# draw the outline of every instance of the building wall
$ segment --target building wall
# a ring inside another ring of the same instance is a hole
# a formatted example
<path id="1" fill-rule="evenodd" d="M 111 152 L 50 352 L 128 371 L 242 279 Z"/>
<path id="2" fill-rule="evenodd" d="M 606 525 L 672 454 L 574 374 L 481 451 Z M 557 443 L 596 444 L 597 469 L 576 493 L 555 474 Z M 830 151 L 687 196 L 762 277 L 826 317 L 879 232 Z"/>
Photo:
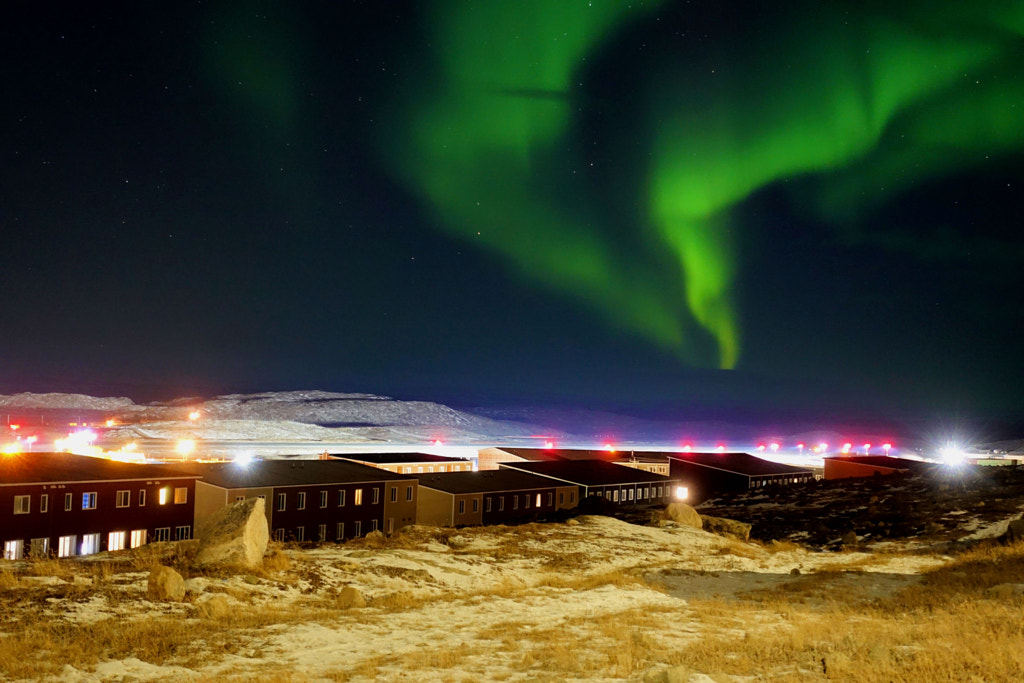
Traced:
<path id="1" fill-rule="evenodd" d="M 325 525 L 325 541 L 338 541 L 364 535 L 375 530 L 384 531 L 385 481 L 375 481 L 352 484 L 310 485 L 282 487 L 274 487 L 272 496 L 267 499 L 268 517 L 272 538 L 287 541 L 319 541 L 319 525 Z M 321 506 L 321 492 L 326 492 L 326 505 Z M 305 493 L 305 503 L 300 508 L 300 496 Z M 343 525 L 340 537 L 337 530 L 339 522 Z M 343 498 L 338 497 L 341 492 L 345 492 Z"/>
<path id="2" fill-rule="evenodd" d="M 404 527 L 417 523 L 417 503 L 419 492 L 422 491 L 416 479 L 388 481 L 385 487 L 387 493 L 384 506 L 384 524 L 383 529 L 386 534 L 394 533 Z"/>
<path id="3" fill-rule="evenodd" d="M 676 500 L 676 488 L 683 485 L 679 479 L 667 479 L 659 482 L 625 484 L 588 487 L 583 495 L 593 495 L 604 498 L 614 504 L 622 506 L 653 505 L 667 504 Z"/>
<path id="4" fill-rule="evenodd" d="M 558 508 L 556 487 L 545 487 L 538 489 L 492 492 L 482 493 L 482 524 L 489 525 L 529 520 L 555 512 Z M 557 487 L 563 490 L 567 487 Z"/>
<path id="5" fill-rule="evenodd" d="M 869 477 L 877 475 L 888 475 L 900 472 L 898 469 L 838 459 L 826 458 L 824 462 L 824 479 L 829 480 L 847 478 Z"/>
<path id="6" fill-rule="evenodd" d="M 99 534 L 99 542 L 87 549 L 97 552 L 108 550 L 111 532 L 126 532 L 124 548 L 130 547 L 131 531 L 145 531 L 145 543 L 157 540 L 184 540 L 192 537 L 194 519 L 196 479 L 167 478 L 159 480 L 107 481 L 14 485 L 0 486 L 0 542 L 23 540 L 24 553 L 29 553 L 32 539 L 47 539 L 48 552 L 57 553 L 60 538 L 74 536 L 74 555 L 81 554 L 86 535 Z M 15 515 L 15 500 L 17 496 L 29 496 L 29 513 Z M 87 493 L 96 506 L 89 510 L 84 499 Z M 41 512 L 42 496 L 47 496 L 47 512 Z M 182 502 L 175 503 L 175 490 L 184 490 L 177 495 Z M 162 490 L 165 496 L 164 503 L 160 502 Z M 127 492 L 126 502 L 123 497 L 119 492 Z M 127 502 L 122 508 L 117 504 Z"/>
<path id="7" fill-rule="evenodd" d="M 669 476 L 670 472 L 670 466 L 668 462 L 643 462 L 621 461 L 612 461 L 616 464 L 664 476 Z"/>
<path id="8" fill-rule="evenodd" d="M 686 461 L 673 459 L 671 463 L 672 477 L 684 481 L 689 493 L 687 503 L 693 505 L 704 501 L 719 493 L 748 490 L 750 486 L 750 478 L 746 475 L 702 466 Z"/>
<path id="9" fill-rule="evenodd" d="M 453 526 L 454 494 L 423 486 L 419 488 L 416 513 L 417 517 L 417 523 L 431 526 L 446 527 Z"/>
<path id="10" fill-rule="evenodd" d="M 478 469 L 482 471 L 498 469 L 498 463 L 505 462 L 524 462 L 524 459 L 506 452 L 498 448 L 491 447 L 478 450 Z"/>

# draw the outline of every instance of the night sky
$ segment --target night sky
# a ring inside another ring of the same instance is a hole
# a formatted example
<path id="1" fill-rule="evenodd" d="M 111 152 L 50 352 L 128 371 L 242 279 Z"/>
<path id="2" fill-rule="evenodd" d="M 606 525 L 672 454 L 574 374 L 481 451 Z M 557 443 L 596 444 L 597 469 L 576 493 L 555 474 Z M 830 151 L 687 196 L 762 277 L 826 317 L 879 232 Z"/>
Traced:
<path id="1" fill-rule="evenodd" d="M 149 400 L 185 395 L 314 388 L 436 400 L 456 405 L 561 404 L 706 419 L 1015 419 L 1024 405 L 1024 2 L 783 2 L 564 0 L 367 2 L 4 3 L 0 11 L 3 97 L 0 101 L 0 391 L 76 391 Z"/>

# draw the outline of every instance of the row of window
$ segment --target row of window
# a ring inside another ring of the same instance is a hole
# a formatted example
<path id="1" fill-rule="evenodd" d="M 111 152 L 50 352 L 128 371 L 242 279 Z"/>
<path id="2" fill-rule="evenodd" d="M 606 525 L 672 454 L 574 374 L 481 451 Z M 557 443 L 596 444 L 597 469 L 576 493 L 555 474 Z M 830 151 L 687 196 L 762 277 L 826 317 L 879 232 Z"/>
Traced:
<path id="1" fill-rule="evenodd" d="M 768 479 L 751 479 L 749 486 L 749 488 L 755 488 L 775 484 L 790 484 L 805 483 L 811 480 L 809 476 L 804 476 L 802 477 L 788 477 Z"/>
<path id="2" fill-rule="evenodd" d="M 277 527 L 274 531 L 274 540 L 281 542 L 292 540 L 303 542 L 307 541 L 304 525 L 295 528 L 293 539 L 286 539 L 286 529 Z M 335 530 L 335 541 L 345 540 L 345 522 L 337 522 Z M 321 542 L 327 541 L 327 524 L 318 524 L 316 541 Z M 363 525 L 361 520 L 353 522 L 351 538 L 357 538 L 363 535 Z M 376 518 L 369 521 L 369 532 L 379 530 L 379 522 Z M 387 519 L 387 534 L 393 533 L 393 519 Z"/>
<path id="3" fill-rule="evenodd" d="M 652 499 L 662 499 L 669 488 L 662 485 L 657 486 L 616 489 L 614 489 L 609 492 L 598 489 L 595 494 L 599 497 L 606 497 L 617 503 L 622 502 L 642 501 Z M 685 487 L 678 487 L 676 497 L 682 499 L 687 498 L 687 491 Z"/>
<path id="4" fill-rule="evenodd" d="M 89 555 L 100 552 L 102 536 L 99 532 L 90 534 L 59 536 L 58 541 L 57 556 L 62 558 L 80 555 Z M 107 551 L 125 550 L 127 542 L 129 548 L 137 548 L 147 543 L 147 529 L 139 529 L 130 531 L 115 531 L 107 534 Z M 24 559 L 26 549 L 24 539 L 5 541 L 3 551 L 3 559 L 12 560 Z M 33 557 L 47 557 L 51 551 L 49 537 L 30 539 L 28 549 Z M 175 527 L 174 540 L 190 540 L 193 527 L 188 525 Z M 171 527 L 154 529 L 153 542 L 171 541 Z"/>
<path id="5" fill-rule="evenodd" d="M 438 465 L 436 471 L 441 473 L 446 472 L 472 471 L 472 464 L 466 464 L 464 465 Z M 404 466 L 401 473 L 410 474 L 414 471 L 412 466 Z M 432 473 L 436 472 L 434 466 L 426 466 L 426 473 Z M 416 469 L 417 473 L 424 473 L 424 466 L 417 466 Z"/>
<path id="6" fill-rule="evenodd" d="M 14 514 L 31 514 L 32 495 L 15 495 L 14 500 Z M 83 492 L 81 496 L 81 510 L 91 510 L 97 508 L 98 493 L 94 492 Z M 115 495 L 115 508 L 128 508 L 131 504 L 131 490 L 118 490 Z M 184 504 L 188 502 L 188 489 L 183 487 L 173 489 L 173 503 L 178 504 Z M 171 487 L 165 487 L 158 490 L 158 503 L 165 506 L 171 498 L 172 494 Z M 39 507 L 39 513 L 47 513 L 49 509 L 49 494 L 40 494 Z M 74 493 L 65 493 L 64 498 L 64 511 L 73 511 Z M 146 503 L 146 489 L 139 489 L 137 498 L 139 507 L 144 507 Z"/>
<path id="7" fill-rule="evenodd" d="M 531 508 L 531 498 L 534 506 L 538 508 L 542 506 L 542 494 L 538 493 L 533 496 L 530 494 L 524 494 L 520 496 L 518 494 L 509 496 L 513 510 L 519 510 L 520 497 L 523 499 L 523 506 L 525 510 Z M 493 498 L 488 496 L 485 500 L 485 512 L 489 513 L 492 512 L 492 506 Z M 505 511 L 505 496 L 498 496 L 498 511 Z M 554 492 L 547 492 L 547 506 L 552 506 L 554 502 Z M 559 492 L 559 505 L 565 504 L 565 492 Z M 575 504 L 575 492 L 569 492 L 569 504 Z M 460 501 L 460 514 L 464 512 L 464 501 Z M 477 512 L 476 503 L 474 500 L 473 512 Z"/>
<path id="8" fill-rule="evenodd" d="M 275 511 L 286 511 L 288 503 L 288 496 L 286 492 L 277 493 Z M 295 503 L 297 510 L 304 510 L 307 506 L 307 494 L 304 490 L 295 493 L 296 498 Z M 364 494 L 364 489 L 358 488 L 353 491 L 353 504 L 358 506 L 363 504 Z M 328 508 L 329 491 L 322 489 L 319 493 L 319 508 Z M 346 490 L 337 490 L 337 506 L 341 507 L 346 505 Z M 377 486 L 371 490 L 371 504 L 380 504 L 380 490 Z M 391 502 L 396 502 L 398 495 L 398 487 L 390 487 L 389 497 Z M 406 489 L 406 501 L 413 501 L 413 486 L 409 485 Z M 241 500 L 245 497 L 239 497 L 235 500 Z"/>

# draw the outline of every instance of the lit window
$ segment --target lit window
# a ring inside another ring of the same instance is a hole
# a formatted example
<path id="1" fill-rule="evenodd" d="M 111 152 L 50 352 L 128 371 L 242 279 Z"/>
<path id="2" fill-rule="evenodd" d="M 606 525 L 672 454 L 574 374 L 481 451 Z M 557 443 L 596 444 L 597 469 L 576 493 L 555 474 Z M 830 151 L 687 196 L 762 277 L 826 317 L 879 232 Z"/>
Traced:
<path id="1" fill-rule="evenodd" d="M 132 530 L 130 538 L 130 548 L 136 548 L 146 544 L 147 532 L 145 529 L 140 529 L 138 530 Z"/>
<path id="2" fill-rule="evenodd" d="M 82 537 L 81 551 L 81 555 L 89 555 L 94 554 L 100 551 L 100 533 L 94 533 L 92 534 L 87 534 Z"/>
<path id="3" fill-rule="evenodd" d="M 122 531 L 112 532 L 108 533 L 107 551 L 117 551 L 125 549 L 126 536 L 127 536 L 126 532 Z"/>
<path id="4" fill-rule="evenodd" d="M 354 505 L 358 506 L 362 504 L 363 493 L 363 489 L 359 488 L 355 489 L 354 496 Z"/>
<path id="5" fill-rule="evenodd" d="M 96 492 L 90 492 L 86 493 L 83 493 L 82 500 L 82 509 L 87 510 L 96 509 L 97 497 Z"/>
<path id="6" fill-rule="evenodd" d="M 77 536 L 73 535 L 61 536 L 58 540 L 58 557 L 70 557 L 75 555 L 75 550 L 77 542 Z"/>
<path id="7" fill-rule="evenodd" d="M 5 541 L 3 551 L 3 559 L 8 560 L 19 560 L 23 558 L 24 550 L 24 541 L 19 539 L 20 540 L 15 540 Z"/>
<path id="8" fill-rule="evenodd" d="M 630 501 L 634 501 L 635 490 L 631 488 L 631 489 L 628 490 L 628 496 Z"/>
<path id="9" fill-rule="evenodd" d="M 619 500 L 619 491 L 614 489 L 613 494 L 613 502 L 618 502 Z"/>
<path id="10" fill-rule="evenodd" d="M 188 489 L 185 487 L 174 488 L 174 504 L 183 504 L 187 503 L 187 499 Z"/>
<path id="11" fill-rule="evenodd" d="M 48 512 L 48 504 L 49 494 L 42 494 L 40 498 L 40 512 L 44 513 Z"/>
<path id="12" fill-rule="evenodd" d="M 535 507 L 539 507 L 542 505 L 541 500 L 542 500 L 541 495 L 539 492 L 537 495 L 536 493 L 536 498 Z"/>
<path id="13" fill-rule="evenodd" d="M 14 514 L 28 514 L 30 511 L 30 505 L 31 495 L 19 495 L 14 497 Z"/>
<path id="14" fill-rule="evenodd" d="M 170 489 L 165 487 L 160 489 L 158 493 L 158 502 L 160 505 L 164 505 L 167 503 L 170 493 Z"/>
<path id="15" fill-rule="evenodd" d="M 306 506 L 306 492 L 297 492 L 297 509 L 304 510 Z"/>
<path id="16" fill-rule="evenodd" d="M 130 491 L 126 490 L 120 490 L 116 492 L 115 501 L 115 507 L 120 508 L 125 508 L 130 506 Z"/>

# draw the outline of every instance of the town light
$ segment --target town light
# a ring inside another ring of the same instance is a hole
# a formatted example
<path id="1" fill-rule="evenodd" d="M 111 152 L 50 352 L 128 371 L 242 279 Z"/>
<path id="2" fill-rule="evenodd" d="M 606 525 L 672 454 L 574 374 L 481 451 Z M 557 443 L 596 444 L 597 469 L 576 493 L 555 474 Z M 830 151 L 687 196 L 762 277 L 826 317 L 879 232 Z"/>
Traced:
<path id="1" fill-rule="evenodd" d="M 771 443 L 770 447 L 773 452 L 777 452 L 780 448 L 780 444 L 776 442 L 772 442 L 774 443 Z"/>
<path id="2" fill-rule="evenodd" d="M 193 410 L 195 411 L 190 412 L 188 418 L 189 416 L 189 420 L 194 421 L 198 420 L 200 416 L 200 412 L 197 410 Z"/>
<path id="3" fill-rule="evenodd" d="M 843 444 L 841 451 L 844 454 L 848 454 L 850 451 L 852 447 L 852 443 L 847 442 Z"/>
<path id="4" fill-rule="evenodd" d="M 190 439 L 179 440 L 176 446 L 176 451 L 184 457 L 192 453 L 195 449 L 195 441 Z"/>
<path id="5" fill-rule="evenodd" d="M 888 457 L 890 451 L 892 447 L 892 443 L 886 443 L 882 445 L 882 447 L 885 451 L 885 452 Z"/>
<path id="6" fill-rule="evenodd" d="M 675 498 L 678 500 L 683 500 L 687 499 L 688 495 L 688 488 L 683 486 L 677 486 L 675 490 Z"/>

